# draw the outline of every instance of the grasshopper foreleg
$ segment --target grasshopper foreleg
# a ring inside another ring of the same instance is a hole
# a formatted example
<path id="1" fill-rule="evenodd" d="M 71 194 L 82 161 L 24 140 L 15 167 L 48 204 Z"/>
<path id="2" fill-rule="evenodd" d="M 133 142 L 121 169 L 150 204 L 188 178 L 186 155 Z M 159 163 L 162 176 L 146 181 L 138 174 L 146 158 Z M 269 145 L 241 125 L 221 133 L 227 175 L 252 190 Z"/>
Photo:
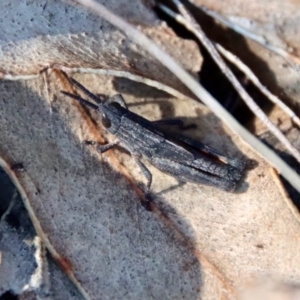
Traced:
<path id="1" fill-rule="evenodd" d="M 103 153 L 109 150 L 115 146 L 120 142 L 118 141 L 117 141 L 103 145 L 100 145 L 98 142 L 94 141 L 87 141 L 86 144 L 96 146 L 96 150 L 100 153 Z"/>

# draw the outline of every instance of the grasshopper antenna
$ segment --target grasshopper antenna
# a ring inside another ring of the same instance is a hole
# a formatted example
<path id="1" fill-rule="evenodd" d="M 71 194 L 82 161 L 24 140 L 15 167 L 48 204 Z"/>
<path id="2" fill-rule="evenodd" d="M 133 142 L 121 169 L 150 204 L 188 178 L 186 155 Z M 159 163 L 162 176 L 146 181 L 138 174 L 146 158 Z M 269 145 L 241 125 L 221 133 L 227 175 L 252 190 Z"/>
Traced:
<path id="1" fill-rule="evenodd" d="M 92 108 L 93 109 L 98 110 L 98 106 L 78 96 L 64 91 L 62 91 L 60 92 L 67 96 L 72 98 Z"/>
<path id="2" fill-rule="evenodd" d="M 85 94 L 87 96 L 93 100 L 97 103 L 99 104 L 102 103 L 101 99 L 99 98 L 93 94 L 78 82 L 74 79 L 73 78 L 69 78 L 69 81 Z"/>

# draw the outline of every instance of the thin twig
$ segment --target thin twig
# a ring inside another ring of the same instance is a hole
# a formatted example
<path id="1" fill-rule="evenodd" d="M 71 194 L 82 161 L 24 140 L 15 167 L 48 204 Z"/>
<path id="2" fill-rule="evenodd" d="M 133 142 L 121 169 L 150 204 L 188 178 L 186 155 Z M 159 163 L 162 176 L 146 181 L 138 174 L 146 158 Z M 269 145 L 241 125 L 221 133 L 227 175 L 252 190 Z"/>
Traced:
<path id="1" fill-rule="evenodd" d="M 250 80 L 254 83 L 269 100 L 276 104 L 289 115 L 294 122 L 300 127 L 300 120 L 290 108 L 286 105 L 276 96 L 269 91 L 266 87 L 262 85 L 258 79 L 248 66 L 247 66 L 236 56 L 227 50 L 222 47 L 221 45 L 217 44 L 216 46 L 219 51 L 231 62 L 237 66 Z M 195 24 L 191 18 L 188 20 L 180 15 L 175 13 L 171 10 L 165 6 L 161 5 L 161 9 L 171 16 L 186 27 L 189 31 L 194 31 L 193 26 Z M 278 48 L 275 52 L 287 58 L 282 49 Z M 258 42 L 263 43 L 262 40 L 266 41 L 262 38 L 257 38 Z M 178 0 L 174 0 L 176 3 L 176 5 L 179 5 Z M 217 14 L 219 17 L 222 17 Z M 278 50 L 282 50 L 282 52 Z M 210 12 L 212 11 L 207 10 Z"/>
<path id="2" fill-rule="evenodd" d="M 80 3 L 112 24 L 122 31 L 135 42 L 145 49 L 172 72 L 176 76 L 203 102 L 233 131 L 236 133 L 260 155 L 279 171 L 295 188 L 296 190 L 300 192 L 300 178 L 297 173 L 282 160 L 275 152 L 271 150 L 264 144 L 237 122 L 208 92 L 171 57 L 147 37 L 133 26 L 108 10 L 106 7 L 92 0 L 76 0 Z"/>
<path id="3" fill-rule="evenodd" d="M 298 116 L 281 100 L 276 96 L 269 91 L 265 86 L 263 86 L 259 80 L 248 66 L 243 63 L 238 57 L 218 44 L 216 44 L 216 47 L 221 54 L 228 60 L 232 63 L 245 74 L 260 91 L 271 101 L 275 104 L 279 106 L 293 121 L 296 124 L 300 127 L 300 120 Z"/>
<path id="4" fill-rule="evenodd" d="M 0 72 L 0 79 L 15 81 L 24 80 L 28 80 L 35 79 L 39 77 L 39 74 L 35 74 L 21 75 L 17 75 L 7 74 Z"/>
<path id="5" fill-rule="evenodd" d="M 23 187 L 15 173 L 11 168 L 9 164 L 0 156 L 0 166 L 6 173 L 9 177 L 19 193 L 23 201 L 25 207 L 31 220 L 37 234 L 41 239 L 54 259 L 59 262 L 62 258 L 53 246 L 50 241 L 47 234 L 44 232 L 39 219 L 36 214 L 31 204 L 28 194 Z M 89 295 L 84 289 L 75 276 L 74 272 L 71 269 L 66 272 L 68 276 L 82 295 L 86 300 L 91 300 L 91 297 Z"/>
<path id="6" fill-rule="evenodd" d="M 138 75 L 126 71 L 122 71 L 110 69 L 104 69 L 82 68 L 77 68 L 71 67 L 71 68 L 60 65 L 55 65 L 54 67 L 59 69 L 67 73 L 82 73 L 102 75 L 112 76 L 117 77 L 126 78 L 133 81 L 142 83 L 155 88 L 159 90 L 163 91 L 177 98 L 181 99 L 196 100 L 193 98 L 189 97 L 175 89 L 169 86 L 155 80 L 151 79 Z"/>
<path id="7" fill-rule="evenodd" d="M 70 73 L 94 74 L 126 78 L 133 81 L 142 83 L 155 88 L 159 90 L 163 91 L 177 98 L 181 99 L 196 100 L 188 96 L 169 86 L 155 80 L 151 79 L 125 71 L 116 70 L 110 69 L 90 68 L 78 67 L 67 67 L 63 65 L 59 64 L 54 64 L 50 67 L 61 70 L 69 74 Z M 16 75 L 0 73 L 0 79 L 15 81 L 22 80 L 30 80 L 38 78 L 40 75 L 40 73 L 36 74 Z"/>
<path id="8" fill-rule="evenodd" d="M 300 164 L 300 154 L 298 151 L 278 128 L 272 123 L 264 112 L 260 108 L 250 96 L 243 87 L 221 57 L 212 43 L 207 37 L 199 25 L 188 11 L 184 7 L 179 0 L 172 0 L 179 10 L 183 16 L 183 17 L 173 12 L 172 15 L 170 14 L 171 10 L 162 5 L 158 6 L 171 16 L 176 18 L 176 20 L 186 26 L 190 31 L 194 33 L 208 51 L 221 70 L 229 80 L 232 84 L 240 96 L 251 110 L 267 127 L 296 159 Z"/>

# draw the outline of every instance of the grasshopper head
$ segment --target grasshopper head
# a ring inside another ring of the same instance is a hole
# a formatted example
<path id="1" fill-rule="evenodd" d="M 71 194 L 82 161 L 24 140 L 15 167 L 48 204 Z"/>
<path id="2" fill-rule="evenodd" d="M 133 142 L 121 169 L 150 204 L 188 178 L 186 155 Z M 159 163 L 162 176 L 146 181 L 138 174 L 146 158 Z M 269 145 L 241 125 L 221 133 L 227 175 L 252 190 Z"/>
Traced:
<path id="1" fill-rule="evenodd" d="M 121 122 L 122 115 L 125 114 L 115 105 L 110 105 L 100 104 L 98 107 L 101 117 L 101 121 L 104 128 L 111 133 L 114 134 L 117 132 L 120 126 Z"/>
<path id="2" fill-rule="evenodd" d="M 82 85 L 73 78 L 69 78 L 70 83 L 71 83 L 75 86 L 83 93 L 91 99 L 95 101 L 97 105 L 90 102 L 76 95 L 65 91 L 61 91 L 61 93 L 78 101 L 85 105 L 89 106 L 93 109 L 98 110 L 101 116 L 101 120 L 103 125 L 109 132 L 113 134 L 117 132 L 121 123 L 121 118 L 124 113 L 121 108 L 117 101 L 109 104 L 109 103 L 102 102 L 102 100 L 92 93 Z"/>

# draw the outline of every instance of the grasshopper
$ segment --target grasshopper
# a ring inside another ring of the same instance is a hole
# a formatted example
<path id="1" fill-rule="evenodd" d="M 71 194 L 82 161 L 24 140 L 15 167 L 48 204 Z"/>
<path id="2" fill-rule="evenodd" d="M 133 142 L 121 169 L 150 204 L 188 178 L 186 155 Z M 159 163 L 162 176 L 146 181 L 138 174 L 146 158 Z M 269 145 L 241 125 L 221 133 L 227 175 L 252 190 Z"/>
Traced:
<path id="1" fill-rule="evenodd" d="M 72 98 L 93 109 L 99 111 L 102 124 L 107 131 L 116 137 L 116 141 L 103 145 L 93 142 L 99 152 L 103 153 L 117 145 L 121 146 L 127 150 L 135 160 L 141 171 L 147 179 L 146 192 L 148 193 L 150 189 L 152 181 L 152 174 L 141 160 L 142 157 L 148 161 L 159 170 L 176 178 L 181 182 L 189 182 L 205 184 L 219 188 L 229 192 L 233 192 L 242 175 L 245 164 L 242 160 L 230 158 L 224 156 L 214 149 L 197 141 L 182 135 L 169 134 L 162 130 L 161 126 L 172 122 L 168 120 L 150 121 L 128 110 L 127 106 L 121 94 L 118 94 L 104 101 L 97 97 L 75 80 L 70 77 L 70 82 L 89 98 L 97 103 L 95 104 L 90 102 L 74 94 L 69 93 L 65 91 L 60 91 L 65 95 Z"/>

